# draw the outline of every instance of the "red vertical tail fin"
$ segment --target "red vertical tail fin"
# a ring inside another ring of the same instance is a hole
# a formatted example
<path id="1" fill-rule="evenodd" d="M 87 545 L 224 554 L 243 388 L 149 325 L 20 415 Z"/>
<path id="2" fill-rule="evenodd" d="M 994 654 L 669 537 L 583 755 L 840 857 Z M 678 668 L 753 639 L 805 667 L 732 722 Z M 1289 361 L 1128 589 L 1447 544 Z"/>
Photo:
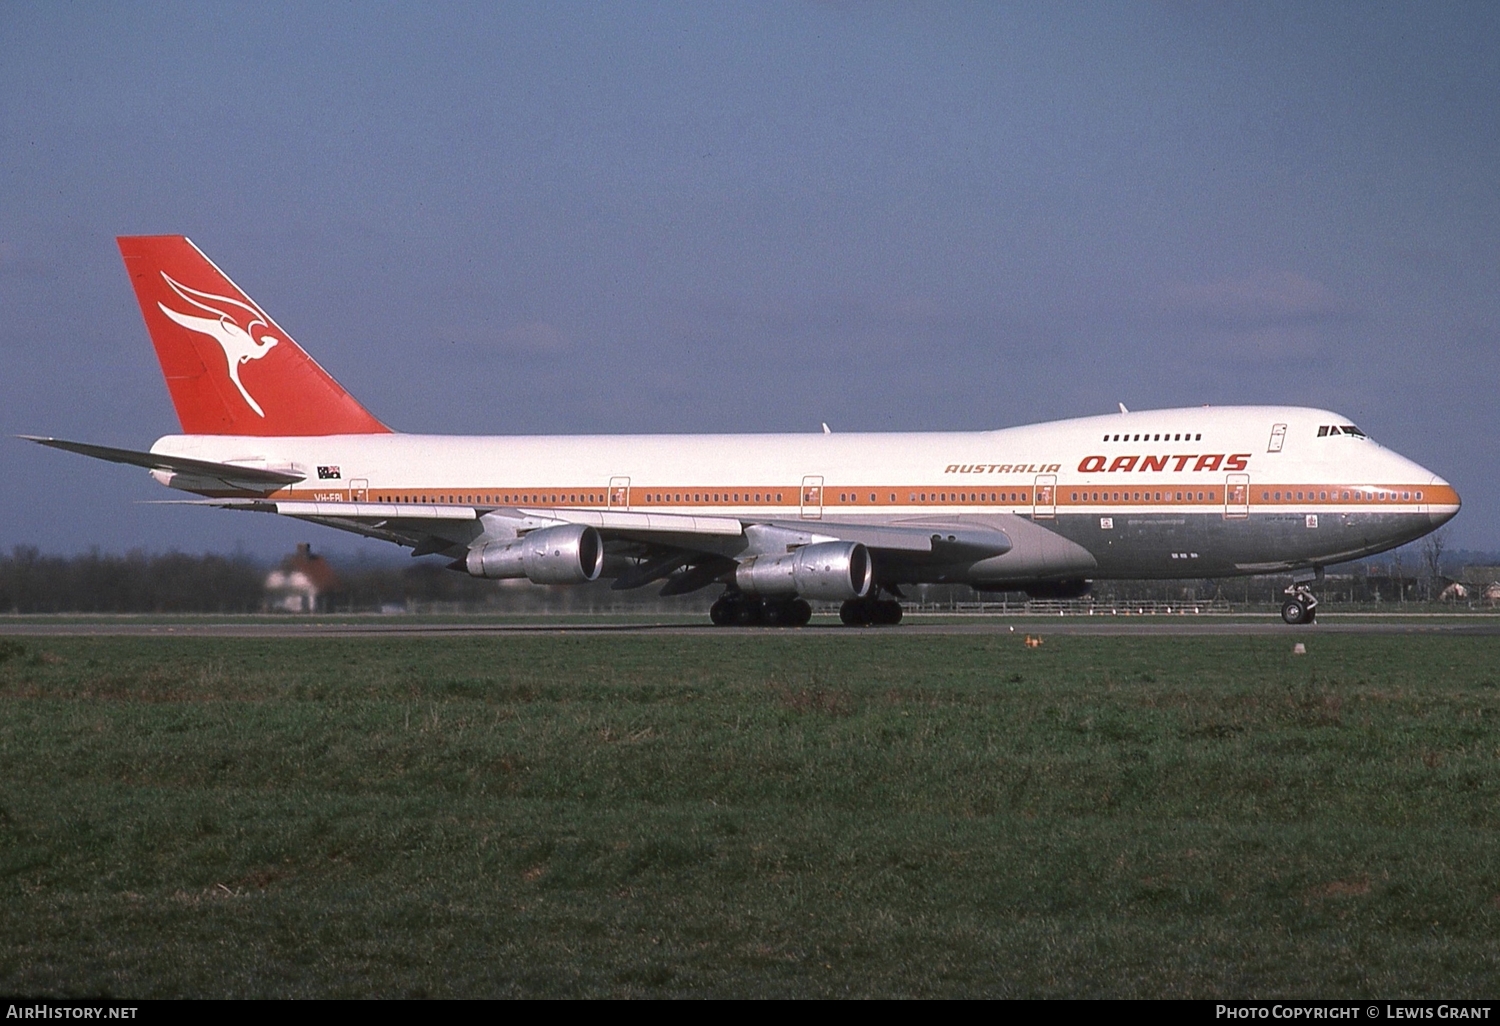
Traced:
<path id="1" fill-rule="evenodd" d="M 191 434 L 268 435 L 272 436 L 383 433 L 390 431 L 322 369 L 304 350 L 184 236 L 140 236 L 117 240 L 184 432 Z"/>

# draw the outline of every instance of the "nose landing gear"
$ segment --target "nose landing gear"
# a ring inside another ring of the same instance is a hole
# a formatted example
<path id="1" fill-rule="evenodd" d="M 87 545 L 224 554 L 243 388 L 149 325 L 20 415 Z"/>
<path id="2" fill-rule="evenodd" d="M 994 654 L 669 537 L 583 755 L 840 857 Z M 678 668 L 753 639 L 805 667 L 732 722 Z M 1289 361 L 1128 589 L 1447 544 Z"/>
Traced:
<path id="1" fill-rule="evenodd" d="M 1292 584 L 1285 589 L 1284 593 L 1287 597 L 1281 608 L 1282 619 L 1289 625 L 1300 625 L 1315 622 L 1318 600 L 1309 587 L 1312 582 L 1321 580 L 1323 575 L 1322 567 L 1311 570 L 1301 571 L 1294 575 Z"/>

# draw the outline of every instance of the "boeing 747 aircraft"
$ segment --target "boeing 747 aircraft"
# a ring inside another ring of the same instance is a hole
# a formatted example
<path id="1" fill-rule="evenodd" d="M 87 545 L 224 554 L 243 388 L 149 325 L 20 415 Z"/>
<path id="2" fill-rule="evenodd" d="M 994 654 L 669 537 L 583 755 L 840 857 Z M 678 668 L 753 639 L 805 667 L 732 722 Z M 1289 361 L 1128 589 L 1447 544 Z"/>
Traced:
<path id="1" fill-rule="evenodd" d="M 452 567 L 477 576 L 567 585 L 609 578 L 621 590 L 661 583 L 664 596 L 722 587 L 710 614 L 715 624 L 806 624 L 812 600 L 839 601 L 846 625 L 897 624 L 903 585 L 960 582 L 983 592 L 1022 590 L 1033 596 L 1080 597 L 1095 579 L 1292 574 L 1282 614 L 1290 625 L 1313 621 L 1323 566 L 1387 550 L 1427 534 L 1457 514 L 1460 498 L 1445 479 L 1377 443 L 1338 412 L 1294 407 L 1187 408 L 1114 414 L 982 432 L 636 436 L 468 437 L 397 434 L 365 409 L 187 239 L 178 235 L 119 238 L 118 242 L 183 430 L 141 452 L 28 435 L 41 444 L 147 469 L 157 481 L 215 507 L 280 514 L 450 557 Z"/>

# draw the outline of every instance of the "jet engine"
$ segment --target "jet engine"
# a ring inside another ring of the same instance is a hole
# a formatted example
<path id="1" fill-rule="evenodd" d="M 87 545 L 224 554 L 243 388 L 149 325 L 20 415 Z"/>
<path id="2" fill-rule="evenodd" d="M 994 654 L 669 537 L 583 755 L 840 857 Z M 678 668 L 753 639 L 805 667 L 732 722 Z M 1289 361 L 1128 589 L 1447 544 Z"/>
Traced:
<path id="1" fill-rule="evenodd" d="M 476 577 L 507 579 L 524 578 L 538 584 L 573 584 L 590 582 L 599 578 L 604 563 L 604 546 L 597 530 L 589 526 L 570 524 L 533 531 L 511 542 L 493 542 L 470 550 L 466 560 L 467 572 Z"/>
<path id="2" fill-rule="evenodd" d="M 865 597 L 871 592 L 873 581 L 873 566 L 865 545 L 855 542 L 826 542 L 804 546 L 784 555 L 763 555 L 750 558 L 739 564 L 735 572 L 735 584 L 746 594 L 761 596 L 798 596 L 811 599 L 846 600 Z"/>

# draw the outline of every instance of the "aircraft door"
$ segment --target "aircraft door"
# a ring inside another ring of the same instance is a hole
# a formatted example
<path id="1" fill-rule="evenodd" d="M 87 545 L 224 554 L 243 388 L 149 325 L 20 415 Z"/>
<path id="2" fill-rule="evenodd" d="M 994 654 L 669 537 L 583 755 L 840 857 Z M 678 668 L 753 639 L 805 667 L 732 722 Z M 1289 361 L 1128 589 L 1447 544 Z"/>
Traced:
<path id="1" fill-rule="evenodd" d="M 354 502 L 362 502 L 367 501 L 368 489 L 368 480 L 360 478 L 358 479 L 351 479 L 349 483 L 349 501 Z"/>
<path id="2" fill-rule="evenodd" d="M 1283 423 L 1273 425 L 1270 439 L 1269 439 L 1267 452 L 1274 453 L 1282 452 L 1282 450 L 1287 429 L 1287 425 Z"/>
<path id="3" fill-rule="evenodd" d="M 1056 475 L 1036 475 L 1034 486 L 1034 507 L 1033 511 L 1034 519 L 1055 518 L 1056 510 Z"/>
<path id="4" fill-rule="evenodd" d="M 607 501 L 607 508 L 612 509 L 628 510 L 630 503 L 630 478 L 626 476 L 615 476 L 610 479 Z"/>
<path id="5" fill-rule="evenodd" d="M 1249 474 L 1228 474 L 1226 480 L 1224 515 L 1226 519 L 1248 518 L 1249 506 Z"/>
<path id="6" fill-rule="evenodd" d="M 823 492 L 824 480 L 823 476 L 813 475 L 803 477 L 800 495 L 800 516 L 804 519 L 821 519 L 823 510 Z"/>

